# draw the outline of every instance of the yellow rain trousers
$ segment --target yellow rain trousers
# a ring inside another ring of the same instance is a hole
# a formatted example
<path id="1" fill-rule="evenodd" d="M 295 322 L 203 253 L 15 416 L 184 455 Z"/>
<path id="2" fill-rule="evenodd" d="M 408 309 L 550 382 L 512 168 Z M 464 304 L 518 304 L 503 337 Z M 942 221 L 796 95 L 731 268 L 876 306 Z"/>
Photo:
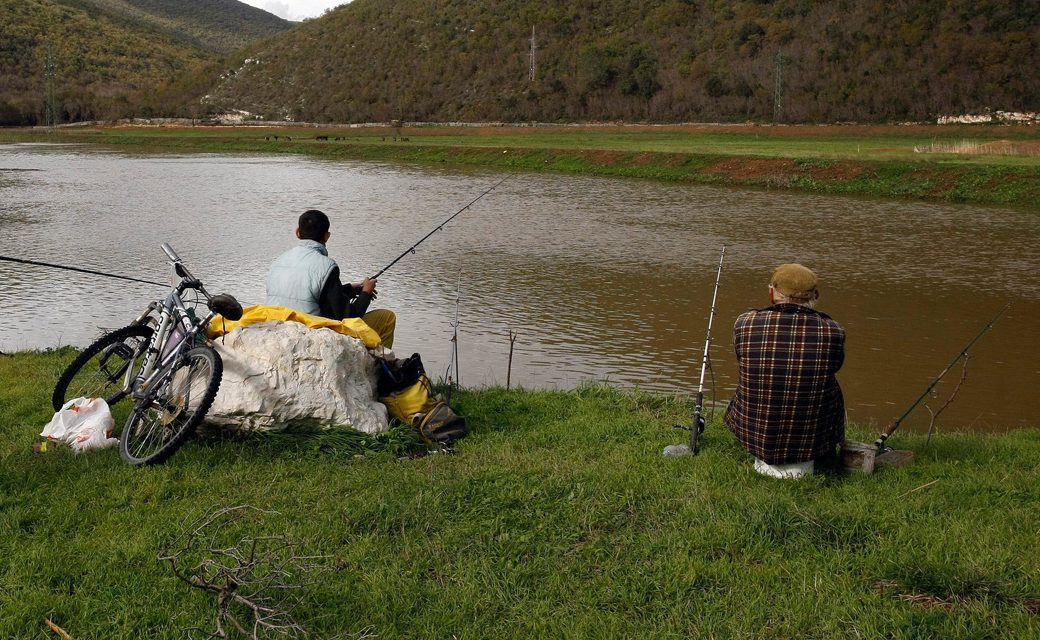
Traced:
<path id="1" fill-rule="evenodd" d="M 262 305 L 254 305 L 245 308 L 242 318 L 238 321 L 225 320 L 219 314 L 211 321 L 207 334 L 210 339 L 229 333 L 238 327 L 272 321 L 288 321 L 299 322 L 310 328 L 328 328 L 336 332 L 359 339 L 366 348 L 375 348 L 381 344 L 380 335 L 360 318 L 349 318 L 341 320 L 334 320 L 301 312 L 285 307 Z"/>

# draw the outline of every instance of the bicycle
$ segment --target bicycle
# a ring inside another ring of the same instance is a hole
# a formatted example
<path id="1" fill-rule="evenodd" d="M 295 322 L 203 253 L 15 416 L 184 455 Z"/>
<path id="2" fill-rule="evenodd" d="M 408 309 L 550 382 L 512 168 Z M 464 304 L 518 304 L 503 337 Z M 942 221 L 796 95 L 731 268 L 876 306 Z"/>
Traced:
<path id="1" fill-rule="evenodd" d="M 57 412 L 69 400 L 79 397 L 102 397 L 112 406 L 129 396 L 134 402 L 119 439 L 121 459 L 132 465 L 158 464 L 169 458 L 194 431 L 212 405 L 221 381 L 223 366 L 219 355 L 206 340 L 206 329 L 217 313 L 232 322 L 241 318 L 244 309 L 230 294 L 209 295 L 200 280 L 194 277 L 170 245 L 162 242 L 162 247 L 180 281 L 164 298 L 151 302 L 142 314 L 129 325 L 103 335 L 79 354 L 60 376 L 52 396 L 52 404 Z M 209 312 L 201 319 L 195 312 L 204 297 Z M 184 300 L 187 291 L 195 292 L 194 300 Z"/>

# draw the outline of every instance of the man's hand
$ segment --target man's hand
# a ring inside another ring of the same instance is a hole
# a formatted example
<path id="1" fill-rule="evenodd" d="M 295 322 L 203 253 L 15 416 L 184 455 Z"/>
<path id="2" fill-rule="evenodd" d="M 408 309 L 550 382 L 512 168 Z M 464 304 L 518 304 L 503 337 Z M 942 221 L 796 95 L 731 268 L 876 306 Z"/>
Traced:
<path id="1" fill-rule="evenodd" d="M 365 277 L 360 286 L 362 292 L 370 294 L 373 299 L 377 298 L 376 297 L 376 290 L 377 280 L 371 278 Z"/>

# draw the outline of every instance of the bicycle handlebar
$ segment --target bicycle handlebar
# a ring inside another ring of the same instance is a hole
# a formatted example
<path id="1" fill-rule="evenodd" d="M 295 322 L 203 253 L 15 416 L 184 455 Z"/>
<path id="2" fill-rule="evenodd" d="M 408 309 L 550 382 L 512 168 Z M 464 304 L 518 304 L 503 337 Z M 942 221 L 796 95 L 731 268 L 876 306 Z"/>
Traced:
<path id="1" fill-rule="evenodd" d="M 166 254 L 172 261 L 177 262 L 181 262 L 181 258 L 177 255 L 172 246 L 165 242 L 161 243 L 161 247 Z"/>
<path id="2" fill-rule="evenodd" d="M 190 288 L 199 290 L 209 300 L 210 294 L 206 290 L 199 279 L 195 278 L 188 268 L 184 264 L 182 260 L 170 244 L 163 242 L 160 246 L 173 263 L 174 269 L 177 275 L 183 279 L 178 288 L 182 289 Z"/>

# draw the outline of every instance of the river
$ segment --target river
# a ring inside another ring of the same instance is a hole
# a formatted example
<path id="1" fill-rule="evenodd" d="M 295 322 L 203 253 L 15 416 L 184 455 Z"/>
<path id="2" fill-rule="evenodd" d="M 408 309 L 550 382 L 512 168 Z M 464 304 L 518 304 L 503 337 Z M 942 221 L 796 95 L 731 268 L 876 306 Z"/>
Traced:
<path id="1" fill-rule="evenodd" d="M 772 269 L 781 262 L 800 261 L 816 270 L 821 280 L 820 308 L 847 328 L 847 362 L 840 375 L 850 420 L 880 427 L 907 408 L 1007 300 L 1013 307 L 971 351 L 964 384 L 938 422 L 941 429 L 1001 430 L 1038 424 L 1040 412 L 1040 290 L 1040 215 L 998 208 L 711 187 L 626 179 L 516 173 L 380 277 L 377 303 L 398 312 L 397 353 L 420 352 L 434 378 L 443 376 L 449 363 L 457 304 L 460 379 L 467 386 L 506 384 L 510 331 L 517 332 L 510 382 L 528 388 L 571 388 L 588 380 L 661 392 L 695 393 L 720 249 L 726 248 L 706 393 L 724 403 L 737 380 L 730 327 L 740 311 L 768 304 L 766 285 Z M 212 291 L 228 291 L 244 302 L 262 302 L 267 265 L 292 244 L 296 217 L 306 208 L 322 208 L 333 220 L 329 249 L 347 278 L 375 272 L 506 174 L 497 172 L 261 155 L 143 153 L 86 146 L 17 144 L 0 146 L 0 255 L 65 264 L 165 282 L 170 271 L 158 244 L 169 241 Z M 0 261 L 0 351 L 88 344 L 102 329 L 126 325 L 158 292 L 156 287 Z M 962 376 L 958 364 L 925 404 L 938 409 Z M 904 424 L 913 430 L 928 426 L 928 409 L 922 404 Z"/>

